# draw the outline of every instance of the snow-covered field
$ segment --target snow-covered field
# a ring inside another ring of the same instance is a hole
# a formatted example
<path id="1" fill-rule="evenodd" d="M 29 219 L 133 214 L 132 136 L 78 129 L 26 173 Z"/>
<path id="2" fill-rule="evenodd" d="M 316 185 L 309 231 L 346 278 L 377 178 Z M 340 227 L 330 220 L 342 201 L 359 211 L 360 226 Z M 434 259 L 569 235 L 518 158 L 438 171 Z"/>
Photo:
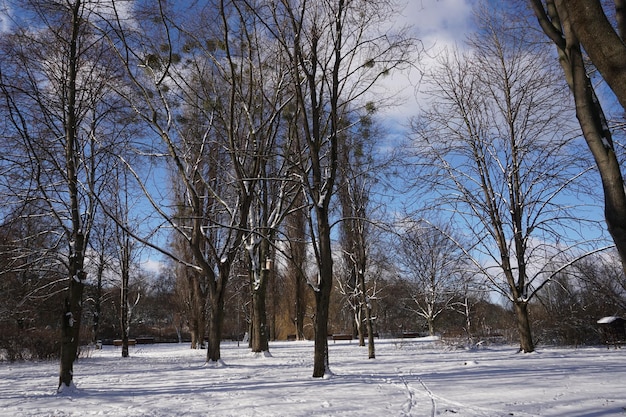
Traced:
<path id="1" fill-rule="evenodd" d="M 131 357 L 122 360 L 119 348 L 109 347 L 92 352 L 75 364 L 75 389 L 60 395 L 55 394 L 58 366 L 56 362 L 0 364 L 0 415 L 5 416 L 326 416 L 606 416 L 626 416 L 626 349 L 586 348 L 579 349 L 541 348 L 535 354 L 517 354 L 514 346 L 503 346 L 466 350 L 427 340 L 377 340 L 377 359 L 368 361 L 366 348 L 359 348 L 355 341 L 329 342 L 332 377 L 315 380 L 312 376 L 312 342 L 278 342 L 270 345 L 271 357 L 253 356 L 245 346 L 237 347 L 236 343 L 224 343 L 222 349 L 223 367 L 204 366 L 205 351 L 192 351 L 185 345 L 142 345 L 131 348 Z"/>

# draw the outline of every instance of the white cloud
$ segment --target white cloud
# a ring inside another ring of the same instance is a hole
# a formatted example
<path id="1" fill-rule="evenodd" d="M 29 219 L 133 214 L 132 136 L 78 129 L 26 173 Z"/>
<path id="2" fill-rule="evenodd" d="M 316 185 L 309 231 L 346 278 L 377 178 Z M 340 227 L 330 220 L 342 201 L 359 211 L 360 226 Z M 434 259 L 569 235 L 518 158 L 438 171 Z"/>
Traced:
<path id="1" fill-rule="evenodd" d="M 147 259 L 141 263 L 141 267 L 144 271 L 158 275 L 165 267 L 165 266 L 164 262 L 157 260 L 151 259 Z"/>
<path id="2" fill-rule="evenodd" d="M 416 59 L 415 68 L 402 72 L 392 74 L 382 81 L 378 91 L 394 94 L 400 105 L 382 110 L 382 114 L 385 119 L 401 131 L 409 118 L 418 112 L 418 106 L 421 99 L 419 94 L 421 74 L 435 64 L 437 55 L 445 51 L 450 51 L 457 46 L 462 47 L 463 42 L 472 30 L 472 7 L 471 0 L 409 0 L 396 24 L 410 26 L 412 35 L 419 40 L 424 50 Z"/>
<path id="3" fill-rule="evenodd" d="M 423 41 L 426 48 L 434 45 L 444 43 L 453 43 L 464 39 L 465 35 L 471 28 L 471 22 L 472 6 L 468 0 L 411 0 L 407 5 L 403 13 L 406 23 L 412 25 L 415 31 L 415 35 Z"/>

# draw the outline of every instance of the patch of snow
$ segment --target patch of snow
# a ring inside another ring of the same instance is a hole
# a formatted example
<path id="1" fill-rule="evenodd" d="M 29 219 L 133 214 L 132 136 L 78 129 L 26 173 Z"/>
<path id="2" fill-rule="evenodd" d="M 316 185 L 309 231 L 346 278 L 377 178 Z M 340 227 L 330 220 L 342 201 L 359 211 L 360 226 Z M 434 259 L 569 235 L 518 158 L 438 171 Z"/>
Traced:
<path id="1" fill-rule="evenodd" d="M 608 316 L 602 318 L 597 321 L 598 324 L 608 324 L 620 319 L 620 317 L 614 316 Z"/>

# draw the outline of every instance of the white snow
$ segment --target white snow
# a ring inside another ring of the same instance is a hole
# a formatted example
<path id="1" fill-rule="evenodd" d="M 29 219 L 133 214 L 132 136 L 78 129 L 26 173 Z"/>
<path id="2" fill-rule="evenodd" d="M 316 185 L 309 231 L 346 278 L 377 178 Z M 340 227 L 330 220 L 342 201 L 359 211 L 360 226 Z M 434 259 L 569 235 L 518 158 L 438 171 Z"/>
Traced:
<path id="1" fill-rule="evenodd" d="M 597 321 L 598 324 L 608 324 L 620 319 L 616 316 L 608 316 L 602 318 Z"/>
<path id="2" fill-rule="evenodd" d="M 279 416 L 575 416 L 626 416 L 626 349 L 586 348 L 540 348 L 537 354 L 517 354 L 515 346 L 488 346 L 480 349 L 466 350 L 431 340 L 409 339 L 380 339 L 376 345 L 377 359 L 367 360 L 367 349 L 348 341 L 329 343 L 331 377 L 322 379 L 312 379 L 313 342 L 276 342 L 270 344 L 271 356 L 253 355 L 243 344 L 227 343 L 222 344 L 222 363 L 217 366 L 205 366 L 206 350 L 190 350 L 187 344 L 138 345 L 130 349 L 130 358 L 121 359 L 121 349 L 110 346 L 94 350 L 75 364 L 74 388 L 57 395 L 58 362 L 16 363 L 0 362 L 0 414 L 8 416 Z"/>

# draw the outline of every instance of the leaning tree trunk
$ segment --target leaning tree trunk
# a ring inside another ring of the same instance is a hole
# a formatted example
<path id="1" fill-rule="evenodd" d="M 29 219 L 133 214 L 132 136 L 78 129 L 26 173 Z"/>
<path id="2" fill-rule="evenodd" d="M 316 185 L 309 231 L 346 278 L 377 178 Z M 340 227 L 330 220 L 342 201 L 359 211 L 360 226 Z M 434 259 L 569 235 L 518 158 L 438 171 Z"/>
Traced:
<path id="1" fill-rule="evenodd" d="M 626 90 L 619 81 L 623 76 L 624 61 L 621 57 L 626 50 L 623 43 L 615 34 L 609 22 L 602 18 L 603 13 L 599 2 L 561 1 L 554 3 L 555 7 L 544 8 L 543 2 L 532 0 L 531 6 L 544 32 L 555 44 L 566 79 L 574 98 L 577 116 L 586 142 L 594 158 L 601 177 L 604 193 L 606 222 L 621 260 L 624 271 L 626 271 L 626 194 L 623 177 L 614 148 L 611 131 L 590 79 L 588 77 L 580 43 L 579 35 L 586 43 L 589 55 L 601 54 L 604 48 L 617 47 L 617 53 L 606 59 L 592 59 L 597 66 L 618 59 L 619 65 L 601 70 L 602 76 L 607 76 L 607 71 L 615 73 L 608 76 L 607 81 L 614 79 L 612 87 L 620 87 L 622 94 L 614 90 L 620 99 L 622 106 L 626 106 Z M 594 20 L 609 31 L 600 34 L 593 31 L 598 29 L 594 26 L 585 27 L 585 20 Z M 597 44 L 598 38 L 607 44 L 600 48 L 589 47 Z M 618 17 L 623 18 L 624 11 L 622 7 L 617 12 Z M 625 28 L 622 21 L 619 29 Z"/>

